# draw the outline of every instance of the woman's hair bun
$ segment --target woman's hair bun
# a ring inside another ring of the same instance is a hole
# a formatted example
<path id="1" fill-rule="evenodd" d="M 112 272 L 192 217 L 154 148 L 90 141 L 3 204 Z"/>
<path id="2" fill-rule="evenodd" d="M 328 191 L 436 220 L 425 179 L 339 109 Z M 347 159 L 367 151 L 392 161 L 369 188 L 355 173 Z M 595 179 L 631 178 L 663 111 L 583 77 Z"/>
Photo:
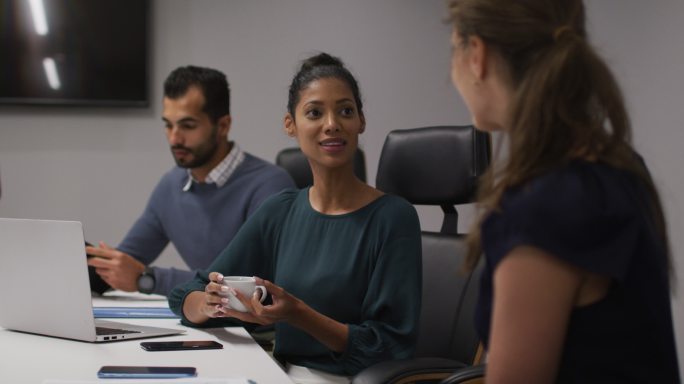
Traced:
<path id="1" fill-rule="evenodd" d="M 340 80 L 348 85 L 355 99 L 359 114 L 363 114 L 363 106 L 360 91 L 356 80 L 345 66 L 341 59 L 324 52 L 321 52 L 308 58 L 301 62 L 299 70 L 293 78 L 288 93 L 288 99 L 287 110 L 293 116 L 295 116 L 295 108 L 300 99 L 300 92 L 304 89 L 308 87 L 311 82 L 323 79 L 331 78 Z"/>
<path id="2" fill-rule="evenodd" d="M 344 67 L 343 62 L 338 58 L 328 54 L 322 52 L 303 61 L 300 70 L 303 71 L 307 71 L 312 69 L 316 67 L 325 66 L 335 66 Z"/>

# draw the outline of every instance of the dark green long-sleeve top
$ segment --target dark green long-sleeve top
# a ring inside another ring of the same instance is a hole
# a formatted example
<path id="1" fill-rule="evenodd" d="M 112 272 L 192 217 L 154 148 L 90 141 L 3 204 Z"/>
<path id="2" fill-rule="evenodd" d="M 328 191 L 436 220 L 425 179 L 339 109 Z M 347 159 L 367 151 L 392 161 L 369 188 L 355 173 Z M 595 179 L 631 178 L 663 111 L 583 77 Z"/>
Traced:
<path id="1" fill-rule="evenodd" d="M 380 361 L 412 357 L 415 346 L 420 309 L 421 287 L 421 245 L 419 221 L 415 209 L 403 199 L 392 195 L 384 195 L 357 211 L 340 215 L 326 215 L 313 210 L 308 199 L 308 189 L 285 191 L 268 199 L 243 226 L 231 243 L 207 270 L 198 274 L 194 280 L 174 289 L 169 298 L 170 308 L 181 317 L 184 298 L 192 291 L 204 290 L 209 272 L 217 271 L 225 275 L 254 275 L 271 280 L 319 312 L 349 326 L 348 345 L 343 353 L 334 353 L 307 333 L 286 323 L 277 323 L 274 356 L 282 361 L 343 375 L 352 375 L 364 368 Z M 222 326 L 230 323 L 229 319 L 212 319 L 203 326 Z"/>

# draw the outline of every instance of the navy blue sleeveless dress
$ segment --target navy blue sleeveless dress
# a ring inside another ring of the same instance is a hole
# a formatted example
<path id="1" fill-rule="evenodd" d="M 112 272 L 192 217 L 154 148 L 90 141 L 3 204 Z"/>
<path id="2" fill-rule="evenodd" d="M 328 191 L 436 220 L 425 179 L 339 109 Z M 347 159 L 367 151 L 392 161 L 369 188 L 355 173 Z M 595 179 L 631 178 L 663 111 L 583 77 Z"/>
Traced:
<path id="1" fill-rule="evenodd" d="M 475 323 L 486 346 L 493 303 L 492 276 L 499 262 L 517 246 L 534 246 L 579 268 L 611 278 L 612 284 L 605 298 L 588 306 L 576 308 L 572 311 L 556 383 L 680 383 L 673 330 L 666 251 L 648 209 L 649 200 L 642 183 L 633 174 L 599 163 L 574 161 L 505 193 L 501 202 L 501 210 L 491 213 L 482 224 L 482 243 L 486 261 Z"/>

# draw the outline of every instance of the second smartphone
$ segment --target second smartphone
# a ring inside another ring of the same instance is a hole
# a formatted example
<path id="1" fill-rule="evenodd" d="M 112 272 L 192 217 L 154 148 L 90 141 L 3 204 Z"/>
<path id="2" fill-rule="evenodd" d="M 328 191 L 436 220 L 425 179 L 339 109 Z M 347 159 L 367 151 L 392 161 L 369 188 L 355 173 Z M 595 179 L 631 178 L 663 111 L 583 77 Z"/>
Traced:
<path id="1" fill-rule="evenodd" d="M 148 351 L 165 351 L 188 350 L 218 349 L 223 349 L 222 344 L 212 340 L 202 340 L 200 341 L 176 341 L 154 342 L 141 342 L 140 344 L 142 348 Z"/>
<path id="2" fill-rule="evenodd" d="M 192 367 L 159 367 L 137 366 L 103 366 L 97 373 L 98 378 L 103 378 L 107 379 L 114 378 L 122 378 L 126 379 L 141 378 L 147 379 L 154 378 L 160 378 L 164 379 L 177 378 L 193 377 L 197 375 L 196 368 Z"/>

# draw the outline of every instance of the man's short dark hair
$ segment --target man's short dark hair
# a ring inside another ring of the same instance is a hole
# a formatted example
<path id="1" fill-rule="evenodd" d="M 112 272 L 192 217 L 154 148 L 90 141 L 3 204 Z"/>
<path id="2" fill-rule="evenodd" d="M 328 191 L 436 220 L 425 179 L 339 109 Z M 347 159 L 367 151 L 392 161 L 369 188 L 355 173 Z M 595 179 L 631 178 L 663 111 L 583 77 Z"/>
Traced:
<path id="1" fill-rule="evenodd" d="M 215 124 L 219 118 L 230 114 L 230 91 L 228 82 L 225 74 L 215 69 L 193 66 L 184 66 L 176 69 L 169 74 L 164 83 L 164 96 L 170 99 L 176 99 L 181 97 L 187 93 L 188 89 L 194 86 L 198 87 L 201 91 L 205 99 L 203 110 Z"/>

